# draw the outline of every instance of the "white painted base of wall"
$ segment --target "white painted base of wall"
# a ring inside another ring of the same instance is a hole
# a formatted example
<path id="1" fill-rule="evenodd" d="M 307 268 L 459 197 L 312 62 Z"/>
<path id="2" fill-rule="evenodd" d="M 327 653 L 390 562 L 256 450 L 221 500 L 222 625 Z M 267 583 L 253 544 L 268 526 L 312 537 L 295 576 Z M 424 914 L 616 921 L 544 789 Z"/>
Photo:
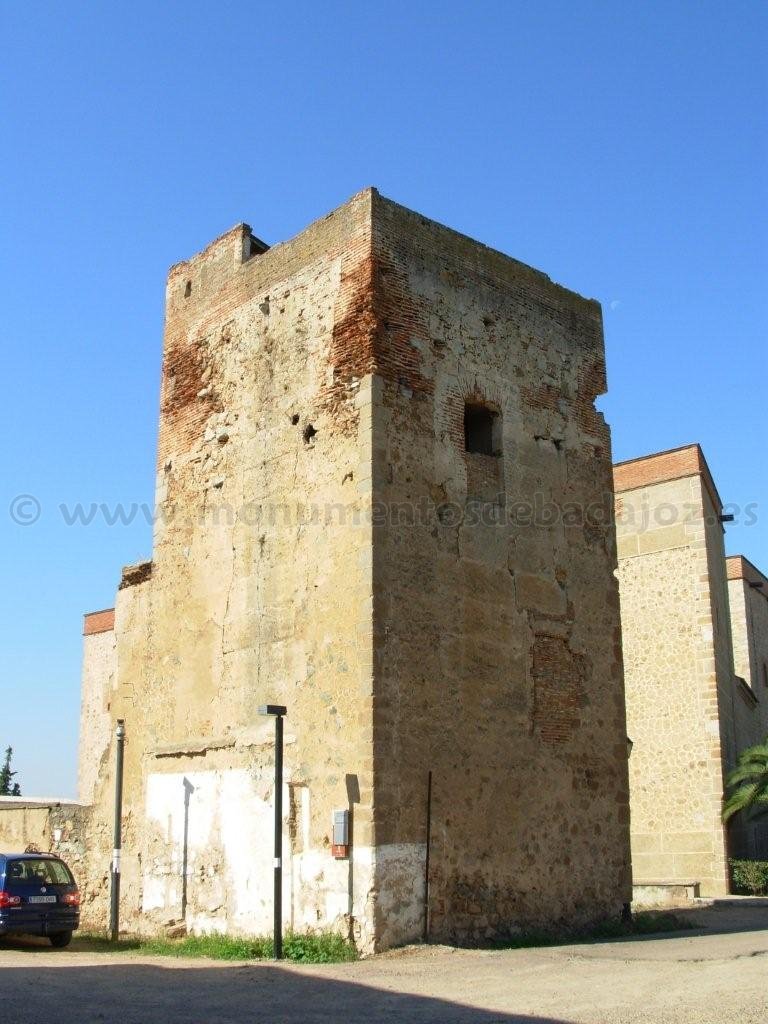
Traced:
<path id="1" fill-rule="evenodd" d="M 142 914 L 156 926 L 184 921 L 190 933 L 270 934 L 273 926 L 273 810 L 270 785 L 246 769 L 149 774 L 146 792 L 147 843 L 142 859 Z M 395 844 L 376 848 L 355 846 L 348 860 L 334 860 L 329 847 L 310 845 L 310 790 L 303 787 L 296 841 L 292 848 L 285 817 L 283 839 L 283 923 L 286 930 L 331 929 L 353 937 L 363 953 L 376 948 L 417 940 L 422 935 L 425 844 Z M 283 806 L 290 806 L 285 792 Z"/>

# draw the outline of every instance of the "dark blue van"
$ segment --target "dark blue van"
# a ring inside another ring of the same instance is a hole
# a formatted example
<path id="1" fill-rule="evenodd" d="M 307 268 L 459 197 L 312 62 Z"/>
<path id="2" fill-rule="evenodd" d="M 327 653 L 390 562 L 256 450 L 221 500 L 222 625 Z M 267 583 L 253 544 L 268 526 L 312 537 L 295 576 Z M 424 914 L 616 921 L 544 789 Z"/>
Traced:
<path id="1" fill-rule="evenodd" d="M 79 927 L 80 895 L 73 876 L 66 864 L 56 855 L 36 852 L 0 855 L 0 936 L 11 934 L 25 934 L 48 937 L 53 947 L 62 948 L 69 944 L 73 931 Z"/>

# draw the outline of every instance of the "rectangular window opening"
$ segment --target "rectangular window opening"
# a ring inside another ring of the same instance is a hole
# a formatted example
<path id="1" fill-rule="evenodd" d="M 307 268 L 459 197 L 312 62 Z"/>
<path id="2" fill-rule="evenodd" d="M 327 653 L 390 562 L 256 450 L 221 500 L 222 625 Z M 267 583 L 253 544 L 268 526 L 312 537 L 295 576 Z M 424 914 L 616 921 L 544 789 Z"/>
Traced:
<path id="1" fill-rule="evenodd" d="M 497 456 L 501 456 L 501 416 L 497 411 L 478 403 L 466 403 L 464 410 L 464 429 L 465 451 L 469 453 Z"/>

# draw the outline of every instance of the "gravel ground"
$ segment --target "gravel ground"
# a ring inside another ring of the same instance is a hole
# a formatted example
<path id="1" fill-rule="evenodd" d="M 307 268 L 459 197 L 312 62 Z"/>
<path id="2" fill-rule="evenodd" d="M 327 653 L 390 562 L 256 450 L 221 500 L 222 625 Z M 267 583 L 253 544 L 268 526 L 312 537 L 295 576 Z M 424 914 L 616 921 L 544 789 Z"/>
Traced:
<path id="1" fill-rule="evenodd" d="M 236 964 L 90 952 L 74 943 L 68 950 L 55 951 L 41 941 L 7 941 L 0 949 L 3 993 L 0 1016 L 4 1024 L 102 1024 L 245 1024 L 291 1024 L 379 1022 L 418 1022 L 422 1024 L 730 1024 L 768 1024 L 768 901 L 762 905 L 720 906 L 688 912 L 701 930 L 659 937 L 533 950 L 494 951 L 456 950 L 441 946 L 413 947 L 352 964 L 307 966 L 265 964 Z"/>

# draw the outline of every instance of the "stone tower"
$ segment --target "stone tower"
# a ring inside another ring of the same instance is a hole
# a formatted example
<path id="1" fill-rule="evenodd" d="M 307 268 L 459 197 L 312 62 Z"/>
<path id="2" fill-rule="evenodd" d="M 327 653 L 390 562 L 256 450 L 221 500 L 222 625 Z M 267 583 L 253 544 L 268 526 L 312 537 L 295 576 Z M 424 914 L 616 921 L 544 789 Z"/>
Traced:
<path id="1" fill-rule="evenodd" d="M 428 772 L 432 772 L 429 925 L 432 938 L 467 940 L 505 935 L 523 928 L 580 923 L 617 914 L 630 897 L 627 758 L 608 430 L 593 400 L 606 389 L 600 305 L 564 290 L 541 273 L 386 200 L 370 188 L 287 243 L 267 248 L 242 224 L 169 272 L 157 476 L 158 514 L 152 562 L 125 570 L 115 609 L 114 664 L 87 672 L 89 699 L 127 723 L 124 904 L 127 926 L 149 931 L 183 919 L 189 928 L 265 933 L 271 922 L 272 726 L 256 714 L 264 702 L 286 704 L 285 925 L 349 930 L 366 951 L 420 938 L 424 931 Z M 93 813 L 93 879 L 102 878 L 109 856 L 112 752 L 103 740 L 80 755 L 101 762 Z M 349 858 L 331 855 L 331 816 L 340 808 L 353 812 Z"/>

